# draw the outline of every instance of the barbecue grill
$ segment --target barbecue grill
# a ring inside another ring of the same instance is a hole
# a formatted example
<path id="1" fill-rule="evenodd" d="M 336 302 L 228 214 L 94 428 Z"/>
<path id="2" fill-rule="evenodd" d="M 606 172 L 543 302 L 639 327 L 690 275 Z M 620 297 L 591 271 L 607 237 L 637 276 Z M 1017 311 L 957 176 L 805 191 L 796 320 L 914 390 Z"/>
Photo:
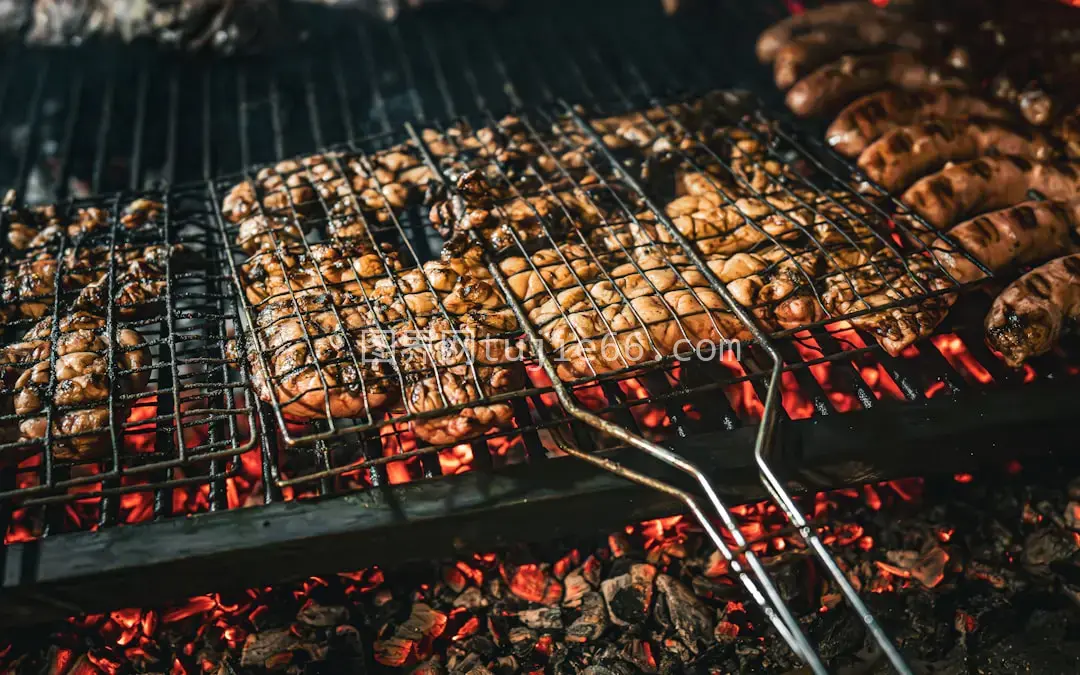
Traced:
<path id="1" fill-rule="evenodd" d="M 37 467 L 3 470 L 0 517 L 7 534 L 0 569 L 3 622 L 7 625 L 189 595 L 221 586 L 245 587 L 340 568 L 393 562 L 486 547 L 526 536 L 534 523 L 539 537 L 603 528 L 687 508 L 729 524 L 725 505 L 771 495 L 812 543 L 813 535 L 791 494 L 929 471 L 957 471 L 981 462 L 1053 451 L 1075 411 L 1075 362 L 1065 350 L 1039 359 L 1020 373 L 1009 370 L 984 345 L 980 331 L 987 300 L 954 282 L 907 297 L 901 306 L 960 291 L 965 293 L 935 336 L 891 358 L 844 316 L 766 334 L 753 318 L 757 306 L 736 312 L 751 334 L 735 359 L 696 368 L 669 356 L 598 376 L 560 382 L 551 358 L 539 350 L 526 363 L 530 386 L 497 396 L 513 407 L 514 425 L 449 447 L 425 446 L 408 429 L 416 413 L 299 425 L 252 393 L 245 370 L 227 362 L 226 341 L 249 332 L 254 310 L 236 282 L 242 255 L 234 246 L 236 229 L 219 210 L 227 189 L 280 160 L 321 150 L 337 150 L 365 161 L 402 142 L 415 149 L 451 194 L 455 188 L 424 130 L 461 140 L 512 112 L 555 167 L 535 194 L 556 193 L 548 179 L 581 184 L 581 172 L 562 165 L 549 148 L 575 134 L 594 150 L 583 174 L 611 197 L 603 227 L 627 230 L 649 212 L 699 270 L 709 269 L 659 207 L 660 199 L 596 134 L 590 122 L 615 114 L 684 103 L 717 88 L 751 90 L 749 112 L 731 111 L 732 127 L 767 141 L 767 158 L 781 161 L 831 204 L 856 170 L 815 141 L 821 134 L 779 114 L 747 39 L 788 9 L 721 3 L 690 16 L 662 19 L 659 6 L 602 2 L 582 7 L 521 7 L 500 15 L 469 7 L 441 8 L 390 25 L 326 20 L 324 9 L 307 8 L 308 44 L 261 60 L 211 64 L 109 45 L 91 45 L 103 58 L 90 60 L 81 52 L 10 48 L 0 88 L 0 127 L 16 159 L 0 166 L 0 182 L 30 201 L 60 201 L 70 208 L 106 206 L 114 220 L 94 241 L 111 248 L 182 244 L 197 253 L 195 268 L 167 269 L 165 303 L 131 322 L 110 305 L 108 332 L 130 325 L 144 336 L 154 356 L 151 386 L 131 399 L 129 419 L 111 421 L 111 454 L 82 464 L 57 461 L 46 448 Z M 369 224 L 373 240 L 394 242 L 414 266 L 436 257 L 443 242 L 429 226 L 425 207 L 414 204 Z M 743 583 L 805 659 L 815 658 L 736 528 L 731 547 L 712 529 L 713 543 L 749 567 Z M 134 195 L 154 195 L 166 206 L 156 223 L 131 235 L 115 219 Z M 725 164 L 720 152 L 698 143 L 674 157 L 680 167 L 705 173 Z M 874 226 L 877 247 L 905 253 L 922 245 L 899 221 L 890 232 Z M 534 250 L 518 239 L 511 251 L 490 251 L 490 270 L 508 299 L 512 297 L 496 262 Z M 904 209 L 897 201 L 855 197 L 859 205 L 884 222 Z M 517 189 L 498 159 L 478 157 L 491 173 Z M 519 305 L 513 307 L 527 337 L 539 340 Z M 57 318 L 72 297 L 57 291 L 51 310 Z M 112 298 L 117 272 L 113 258 L 105 274 Z M 548 246 L 561 236 L 539 218 Z M 737 307 L 714 276 L 709 285 Z M 239 497 L 258 481 L 258 500 Z M 9 328 L 9 341 L 25 331 L 26 324 Z M 814 550 L 830 566 L 827 549 L 816 543 Z M 429 418 L 468 406 L 444 406 Z M 60 250 L 84 245 L 64 238 Z M 835 221 L 832 229 L 858 246 Z"/>

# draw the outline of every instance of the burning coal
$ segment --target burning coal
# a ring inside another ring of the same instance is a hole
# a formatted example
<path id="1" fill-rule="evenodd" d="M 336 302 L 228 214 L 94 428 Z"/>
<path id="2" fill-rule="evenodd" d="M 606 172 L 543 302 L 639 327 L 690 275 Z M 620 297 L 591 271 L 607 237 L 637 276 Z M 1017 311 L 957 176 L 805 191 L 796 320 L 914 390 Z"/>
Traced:
<path id="1" fill-rule="evenodd" d="M 733 580 L 727 562 L 708 547 L 700 529 L 678 515 L 629 526 L 602 539 L 537 545 L 390 570 L 376 568 L 308 579 L 302 583 L 199 596 L 172 606 L 123 610 L 79 618 L 12 636 L 0 649 L 4 672 L 99 673 L 365 672 L 394 669 L 417 673 L 592 673 L 789 672 L 799 665 Z M 999 475 L 898 481 L 817 495 L 804 505 L 848 575 L 912 663 L 975 667 L 978 672 L 1069 672 L 1080 660 L 1080 641 L 1074 640 L 1080 581 L 1080 482 L 1064 490 L 1056 478 L 1012 465 Z M 829 664 L 871 668 L 876 656 L 855 617 L 771 503 L 736 507 L 741 528 Z M 1038 630 L 1057 641 L 1049 652 L 1040 639 L 1024 638 L 1025 630 Z"/>

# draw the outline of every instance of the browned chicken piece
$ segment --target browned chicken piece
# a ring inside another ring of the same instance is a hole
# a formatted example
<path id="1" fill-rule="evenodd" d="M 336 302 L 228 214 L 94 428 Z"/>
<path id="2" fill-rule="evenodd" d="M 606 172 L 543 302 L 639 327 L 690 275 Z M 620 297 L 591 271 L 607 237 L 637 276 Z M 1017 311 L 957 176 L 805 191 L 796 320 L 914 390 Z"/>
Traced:
<path id="1" fill-rule="evenodd" d="M 23 251 L 41 248 L 49 244 L 59 242 L 62 235 L 66 235 L 72 242 L 79 242 L 88 235 L 108 229 L 110 217 L 105 209 L 95 207 L 79 208 L 70 219 L 61 214 L 56 204 L 36 207 L 22 208 L 4 207 L 8 224 L 8 241 L 15 250 Z M 135 200 L 148 202 L 151 200 Z"/>
<path id="2" fill-rule="evenodd" d="M 373 295 L 387 321 L 406 320 L 395 327 L 393 345 L 405 378 L 404 401 L 408 412 L 422 416 L 411 423 L 418 437 L 433 445 L 456 443 L 510 423 L 513 411 L 509 402 L 481 403 L 447 414 L 433 417 L 427 415 L 451 407 L 474 403 L 521 389 L 524 370 L 514 343 L 507 338 L 519 330 L 517 321 L 486 267 L 479 248 L 449 246 L 441 259 L 379 281 Z"/>
<path id="3" fill-rule="evenodd" d="M 838 192 L 822 195 L 796 187 L 788 192 L 777 192 L 763 198 L 743 197 L 729 203 L 730 198 L 716 190 L 678 198 L 665 207 L 665 212 L 677 230 L 705 255 L 729 255 L 750 250 L 766 242 L 791 244 L 792 249 L 799 248 L 793 243 L 811 236 L 823 245 L 845 242 L 849 236 L 862 239 L 869 235 L 868 223 L 882 224 L 880 216 L 866 204 L 850 193 Z M 666 227 L 656 227 L 654 215 L 647 212 L 637 216 L 637 228 L 625 228 L 606 238 L 606 245 L 611 248 L 650 242 L 672 243 L 674 238 Z M 640 236 L 625 236 L 625 232 L 635 233 L 639 228 L 646 231 Z"/>
<path id="4" fill-rule="evenodd" d="M 5 388 L 11 392 L 9 401 L 3 402 L 18 418 L 17 428 L 9 427 L 13 442 L 38 443 L 46 438 L 48 426 L 45 409 L 52 408 L 51 452 L 57 460 L 82 461 L 102 456 L 111 445 L 110 431 L 122 435 L 121 424 L 126 418 L 129 405 L 124 396 L 144 392 L 150 375 L 151 356 L 141 336 L 131 329 L 117 329 L 112 339 L 107 333 L 105 319 L 85 312 L 77 312 L 61 318 L 54 341 L 52 317 L 44 319 L 27 333 L 21 341 L 0 349 L 0 362 Z M 110 430 L 110 399 L 115 428 Z"/>
<path id="5" fill-rule="evenodd" d="M 858 164 L 868 178 L 891 192 L 905 188 L 918 178 L 943 167 L 949 162 L 963 161 L 990 154 L 1015 156 L 1035 160 L 1050 160 L 1055 148 L 1047 137 L 1038 132 L 981 120 L 952 121 L 948 120 L 934 120 L 897 128 L 887 132 L 863 151 L 858 160 Z"/>
<path id="6" fill-rule="evenodd" d="M 367 243 L 342 242 L 309 244 L 298 243 L 283 249 L 263 251 L 252 256 L 240 268 L 241 281 L 248 301 L 255 307 L 266 301 L 288 300 L 291 294 L 318 293 L 345 291 L 362 300 L 374 290 L 377 281 L 404 268 L 392 246 L 384 245 L 377 251 Z"/>
<path id="7" fill-rule="evenodd" d="M 999 351 L 1010 366 L 1018 367 L 1031 358 L 1048 352 L 1059 340 L 1064 330 L 1074 327 L 1080 318 L 1080 254 L 1073 254 L 1054 260 L 1032 270 L 1008 286 L 994 302 L 985 322 L 987 337 L 990 346 Z"/>
<path id="8" fill-rule="evenodd" d="M 747 335 L 746 329 L 711 288 L 703 275 L 688 260 L 658 252 L 638 252 L 632 260 L 613 265 L 605 273 L 574 251 L 567 254 L 552 251 L 534 255 L 531 260 L 513 257 L 499 264 L 518 300 L 528 299 L 528 317 L 557 356 L 559 377 L 570 380 L 637 366 L 679 352 L 690 352 L 703 341 L 718 346 Z M 595 281 L 580 283 L 578 270 L 598 272 Z M 556 291 L 549 279 L 559 282 L 561 289 Z M 549 269 L 540 268 L 536 262 L 547 262 Z M 545 293 L 533 294 L 537 288 L 543 288 Z"/>
<path id="9" fill-rule="evenodd" d="M 163 203 L 147 198 L 137 198 L 128 204 L 121 213 L 120 222 L 127 230 L 138 230 L 148 224 L 157 222 L 165 208 Z"/>
<path id="10" fill-rule="evenodd" d="M 559 120 L 551 130 L 532 128 L 523 119 L 509 114 L 493 125 L 476 129 L 463 122 L 456 123 L 443 132 L 428 128 L 421 131 L 421 137 L 443 172 L 454 182 L 471 170 L 483 170 L 494 183 L 497 175 L 527 191 L 535 191 L 547 185 L 553 189 L 567 189 L 589 174 L 589 164 L 596 161 L 597 154 L 587 138 L 570 119 Z"/>
<path id="11" fill-rule="evenodd" d="M 319 154 L 282 162 L 260 170 L 253 181 L 244 181 L 234 186 L 223 199 L 222 212 L 229 221 L 241 225 L 236 243 L 248 254 L 267 248 L 296 241 L 312 226 L 308 218 L 326 218 L 327 235 L 338 238 L 366 238 L 368 225 L 389 223 L 398 211 L 417 201 L 423 189 L 434 177 L 413 146 L 402 144 L 391 149 L 366 156 L 347 153 Z"/>
<path id="12" fill-rule="evenodd" d="M 876 266 L 864 266 L 844 274 L 833 275 L 827 282 L 822 295 L 822 304 L 830 317 L 839 317 L 886 306 L 947 289 L 954 286 L 941 272 L 934 262 L 926 256 L 914 256 L 900 260 L 887 249 L 876 256 Z M 916 302 L 865 314 L 851 319 L 854 326 L 870 333 L 889 354 L 894 356 L 913 343 L 932 334 L 944 317 L 955 298 L 955 294 L 943 294 Z"/>
<path id="13" fill-rule="evenodd" d="M 167 245 L 152 245 L 145 248 L 116 252 L 116 268 L 113 281 L 114 289 L 112 301 L 119 317 L 134 318 L 144 316 L 152 312 L 163 299 L 168 287 L 168 267 L 171 262 L 174 275 L 186 272 L 197 260 L 197 255 L 181 244 Z M 108 301 L 108 271 L 106 267 L 98 279 L 84 287 L 73 304 L 73 309 L 104 314 Z"/>
<path id="14" fill-rule="evenodd" d="M 377 281 L 371 296 L 383 321 L 387 323 L 405 322 L 424 329 L 430 320 L 449 318 L 457 328 L 474 328 L 483 332 L 506 333 L 518 330 L 517 322 L 484 263 L 481 250 L 475 246 L 457 247 L 453 243 L 444 249 L 442 258 Z"/>
<path id="15" fill-rule="evenodd" d="M 422 268 L 403 270 L 394 258 L 394 276 L 387 275 L 383 257 L 359 247 L 321 244 L 273 258 L 273 264 L 259 264 L 258 255 L 243 270 L 246 293 L 259 307 L 256 317 L 258 345 L 249 345 L 246 356 L 255 389 L 263 400 L 277 404 L 288 417 L 299 420 L 364 416 L 394 404 L 403 385 L 407 410 L 422 417 L 412 423 L 417 436 L 432 444 L 454 443 L 506 423 L 512 414 L 508 403 L 483 404 L 432 417 L 433 412 L 478 401 L 520 387 L 521 374 L 511 358 L 499 358 L 509 343 L 496 335 L 516 332 L 518 323 L 491 279 L 478 250 L 447 251 L 441 260 L 425 263 Z M 330 294 L 324 293 L 315 273 L 330 281 Z"/>
<path id="16" fill-rule="evenodd" d="M 41 250 L 5 269 L 0 284 L 0 306 L 5 322 L 22 318 L 39 319 L 51 313 L 54 303 L 59 261 L 54 254 L 46 250 Z M 61 280 L 62 290 L 67 291 L 87 286 L 99 280 L 107 270 L 107 252 L 100 250 L 71 249 L 65 253 L 62 266 Z"/>
<path id="17" fill-rule="evenodd" d="M 394 345 L 405 373 L 405 404 L 409 413 L 422 415 L 411 423 L 417 437 L 432 445 L 454 444 L 483 434 L 492 429 L 506 426 L 512 421 L 513 407 L 508 401 L 489 402 L 490 398 L 520 390 L 524 381 L 524 369 L 519 357 L 520 352 L 511 341 L 480 325 L 458 326 L 442 317 L 436 317 L 421 328 L 411 323 L 395 332 Z M 422 416 L 463 404 L 469 406 L 449 414 L 432 417 Z"/>
<path id="18" fill-rule="evenodd" d="M 1006 122 L 1016 116 L 1006 108 L 962 92 L 940 88 L 908 91 L 897 89 L 887 89 L 869 94 L 852 102 L 839 113 L 826 132 L 826 142 L 840 153 L 848 157 L 857 157 L 872 143 L 891 129 L 931 120 L 978 118 Z"/>
<path id="19" fill-rule="evenodd" d="M 168 257 L 178 255 L 190 258 L 182 245 L 145 247 L 115 251 L 114 301 L 119 316 L 130 317 L 143 314 L 166 291 L 165 267 Z M 6 320 L 21 318 L 39 319 L 53 311 L 59 260 L 49 251 L 39 251 L 7 268 L 0 280 L 0 315 Z M 107 288 L 110 263 L 109 248 L 101 246 L 92 248 L 71 248 L 65 251 L 59 272 L 62 293 L 81 290 L 72 307 L 103 314 L 108 303 Z"/>
<path id="20" fill-rule="evenodd" d="M 286 417 L 301 421 L 331 418 L 363 418 L 392 403 L 399 392 L 399 382 L 393 371 L 389 337 L 383 332 L 364 302 L 347 291 L 332 291 L 328 293 L 315 292 L 264 302 L 255 315 L 254 335 L 246 341 L 244 354 L 240 354 L 235 343 L 230 343 L 229 355 L 234 361 L 246 357 L 255 391 L 263 401 L 274 404 Z"/>
<path id="21" fill-rule="evenodd" d="M 562 241 L 569 232 L 594 228 L 611 221 L 624 221 L 628 218 L 617 201 L 610 198 L 611 188 L 601 185 L 551 192 L 543 192 L 522 196 L 514 191 L 495 184 L 479 170 L 471 170 L 461 175 L 456 182 L 456 193 L 452 198 L 439 202 L 431 209 L 430 218 L 433 225 L 447 239 L 457 233 L 477 232 L 497 251 L 551 238 Z"/>
<path id="22" fill-rule="evenodd" d="M 819 290 L 833 282 L 831 276 L 839 272 L 858 270 L 890 255 L 889 251 L 882 251 L 883 241 L 867 231 L 860 237 L 849 235 L 852 241 L 834 242 L 827 246 L 806 245 L 801 247 L 771 247 L 757 253 L 747 254 L 733 270 L 740 271 L 740 266 L 752 271 L 733 278 L 732 259 L 709 260 L 708 264 L 727 285 L 728 290 L 737 302 L 753 309 L 761 324 L 772 330 L 793 329 L 826 319 L 829 315 L 818 299 Z M 717 268 L 723 264 L 722 274 Z"/>
<path id="23" fill-rule="evenodd" d="M 937 229 L 943 229 L 978 213 L 1004 208 L 1025 200 L 1030 190 L 1036 190 L 1049 199 L 1070 199 L 1080 191 L 1080 164 L 1065 162 L 1035 162 L 1019 157 L 980 158 L 979 159 L 954 165 L 919 180 L 902 195 L 901 200 Z"/>
<path id="24" fill-rule="evenodd" d="M 1027 201 L 999 211 L 988 213 L 952 227 L 947 234 L 961 249 L 994 273 L 1010 268 L 1035 263 L 1073 252 L 1080 241 L 1080 197 L 1067 200 Z M 957 252 L 956 247 L 939 238 L 929 246 L 933 254 L 946 271 L 961 284 L 983 279 L 987 275 L 969 258 Z"/>
<path id="25" fill-rule="evenodd" d="M 255 257 L 261 252 L 271 251 L 296 245 L 304 240 L 309 225 L 306 219 L 282 215 L 267 216 L 262 214 L 254 214 L 239 222 L 236 241 L 241 250 Z"/>

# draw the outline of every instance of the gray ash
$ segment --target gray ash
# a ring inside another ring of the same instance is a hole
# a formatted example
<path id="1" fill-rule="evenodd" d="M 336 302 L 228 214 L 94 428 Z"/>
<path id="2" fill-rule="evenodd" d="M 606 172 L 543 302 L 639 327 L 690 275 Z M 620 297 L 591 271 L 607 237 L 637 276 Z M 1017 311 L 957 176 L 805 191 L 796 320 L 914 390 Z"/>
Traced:
<path id="1" fill-rule="evenodd" d="M 691 520 L 675 517 L 638 524 L 604 538 L 533 545 L 385 571 L 375 568 L 236 593 L 199 596 L 176 606 L 124 610 L 11 633 L 0 649 L 0 673 L 238 672 L 336 673 L 343 672 L 624 674 L 657 673 L 801 672 L 801 666 L 730 576 L 726 564 Z M 1063 485 L 1061 467 L 1018 468 L 983 475 L 906 480 L 819 495 L 805 504 L 847 573 L 917 673 L 1072 673 L 1080 666 L 1080 480 Z M 737 507 L 743 530 L 829 666 L 836 672 L 890 672 L 861 625 L 771 504 Z"/>

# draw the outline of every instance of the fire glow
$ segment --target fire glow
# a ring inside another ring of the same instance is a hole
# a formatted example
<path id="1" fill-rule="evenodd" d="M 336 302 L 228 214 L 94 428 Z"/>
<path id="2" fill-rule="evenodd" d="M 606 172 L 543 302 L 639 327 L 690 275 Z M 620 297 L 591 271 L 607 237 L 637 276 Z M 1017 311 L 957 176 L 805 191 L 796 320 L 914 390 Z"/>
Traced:
<path id="1" fill-rule="evenodd" d="M 709 639 L 728 640 L 757 633 L 761 613 L 738 600 L 720 600 L 737 585 L 726 560 L 716 552 L 700 549 L 704 540 L 699 525 L 681 515 L 644 521 L 609 536 L 605 550 L 572 549 L 553 562 L 516 562 L 504 553 L 477 554 L 441 565 L 439 578 L 419 581 L 413 598 L 399 596 L 379 567 L 307 579 L 302 583 L 202 595 L 165 607 L 125 609 L 69 619 L 56 632 L 50 673 L 87 675 L 168 670 L 172 674 L 221 673 L 224 662 L 277 670 L 327 658 L 329 645 L 356 639 L 354 623 L 362 616 L 404 601 L 411 609 L 374 632 L 373 659 L 386 667 L 419 666 L 434 656 L 444 660 L 465 651 L 471 637 L 483 633 L 504 640 L 531 640 L 513 651 L 533 666 L 520 672 L 543 673 L 548 658 L 558 651 L 555 640 L 592 640 L 593 634 L 571 630 L 562 638 L 539 629 L 499 633 L 497 607 L 491 608 L 484 594 L 492 583 L 503 584 L 506 594 L 530 609 L 512 615 L 545 626 L 545 613 L 561 606 L 578 608 L 588 618 L 584 595 L 597 586 L 600 568 L 623 556 L 632 556 L 634 573 L 652 589 L 658 574 L 672 574 L 699 559 L 702 584 L 693 586 L 696 593 L 721 607 Z M 875 556 L 873 566 L 850 574 L 855 585 L 875 593 L 897 592 L 912 585 L 933 589 L 949 571 L 951 530 L 941 530 L 919 551 L 874 553 L 875 541 L 858 522 L 843 520 L 853 504 L 874 510 L 898 504 L 917 503 L 921 497 L 922 480 L 908 479 L 819 494 L 803 501 L 825 544 L 834 550 L 853 549 Z M 810 564 L 805 545 L 773 503 L 761 502 L 732 508 L 750 548 L 767 562 L 794 555 Z M 631 656 L 645 668 L 656 668 L 658 655 L 682 648 L 670 637 L 659 640 L 645 636 L 632 642 Z M 842 601 L 823 584 L 820 611 L 827 612 Z M 674 582 L 668 580 L 642 596 L 646 611 L 654 593 Z M 13 647 L 0 644 L 0 668 L 4 667 Z M 458 598 L 449 605 L 432 600 L 440 596 Z M 274 617 L 296 616 L 281 627 Z"/>

